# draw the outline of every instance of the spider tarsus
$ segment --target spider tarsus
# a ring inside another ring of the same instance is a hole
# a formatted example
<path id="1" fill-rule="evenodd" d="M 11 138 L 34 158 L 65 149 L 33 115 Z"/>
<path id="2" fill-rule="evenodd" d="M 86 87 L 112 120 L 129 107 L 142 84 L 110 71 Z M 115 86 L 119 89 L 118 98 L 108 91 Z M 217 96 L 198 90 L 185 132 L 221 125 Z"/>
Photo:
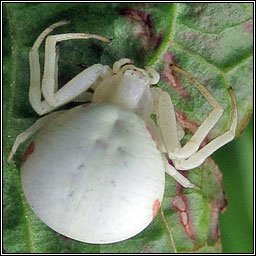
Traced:
<path id="1" fill-rule="evenodd" d="M 201 190 L 201 187 L 198 186 L 191 183 L 189 186 L 189 188 L 191 188 L 197 190 Z"/>
<path id="2" fill-rule="evenodd" d="M 69 20 L 63 20 L 63 24 L 70 24 L 72 22 Z"/>
<path id="3" fill-rule="evenodd" d="M 199 192 L 202 188 L 198 186 L 194 185 L 194 189 L 197 190 L 199 190 Z"/>

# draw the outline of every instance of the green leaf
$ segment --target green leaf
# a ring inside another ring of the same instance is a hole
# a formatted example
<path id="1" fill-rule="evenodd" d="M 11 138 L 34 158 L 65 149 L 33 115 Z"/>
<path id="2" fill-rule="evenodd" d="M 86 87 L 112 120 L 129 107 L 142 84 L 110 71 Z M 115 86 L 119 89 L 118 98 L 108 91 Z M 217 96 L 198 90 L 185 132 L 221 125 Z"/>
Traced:
<path id="1" fill-rule="evenodd" d="M 96 63 L 106 64 L 112 66 L 115 60 L 125 57 L 133 59 L 136 66 L 152 65 L 161 75 L 161 80 L 158 86 L 170 94 L 176 109 L 177 117 L 186 132 L 187 140 L 211 111 L 211 107 L 189 80 L 179 74 L 173 73 L 174 85 L 166 76 L 171 60 L 191 74 L 205 86 L 225 109 L 223 116 L 207 137 L 208 142 L 228 130 L 230 123 L 230 99 L 227 90 L 231 85 L 237 98 L 239 119 L 237 135 L 244 129 L 252 112 L 253 40 L 252 32 L 253 16 L 253 3 L 209 3 L 171 4 L 101 3 L 4 3 L 4 39 L 3 43 L 4 61 L 3 109 L 4 157 L 4 182 L 3 195 L 4 205 L 3 214 L 4 236 L 3 245 L 6 252 L 11 253 L 144 253 L 150 252 L 159 253 L 184 252 L 221 252 L 219 228 L 219 213 L 226 205 L 222 185 L 221 173 L 215 163 L 210 158 L 200 167 L 184 173 L 193 183 L 203 188 L 199 191 L 183 188 L 170 177 L 166 175 L 166 190 L 161 209 L 151 225 L 137 236 L 123 242 L 107 245 L 94 245 L 78 242 L 62 236 L 50 229 L 35 216 L 26 201 L 22 192 L 19 169 L 24 151 L 29 142 L 20 147 L 11 165 L 6 165 L 6 158 L 17 135 L 31 125 L 38 117 L 32 109 L 28 101 L 29 73 L 28 53 L 38 35 L 49 25 L 62 20 L 71 20 L 70 24 L 56 29 L 55 33 L 82 32 L 97 34 L 113 39 L 109 45 L 93 40 L 74 40 L 62 43 L 59 65 L 59 81 L 62 85 L 83 70 L 83 66 L 89 66 Z M 41 46 L 40 55 L 42 65 L 44 50 Z"/>
<path id="2" fill-rule="evenodd" d="M 242 136 L 238 138 L 219 150 L 213 155 L 213 159 L 217 162 L 223 174 L 223 184 L 228 202 L 228 207 L 224 214 L 221 214 L 220 219 L 221 237 L 223 252 L 234 253 L 252 253 L 254 244 L 253 241 L 254 224 L 253 217 L 254 212 L 253 207 L 253 192 L 254 188 L 253 183 L 254 178 L 253 157 L 253 119 L 252 117 Z"/>

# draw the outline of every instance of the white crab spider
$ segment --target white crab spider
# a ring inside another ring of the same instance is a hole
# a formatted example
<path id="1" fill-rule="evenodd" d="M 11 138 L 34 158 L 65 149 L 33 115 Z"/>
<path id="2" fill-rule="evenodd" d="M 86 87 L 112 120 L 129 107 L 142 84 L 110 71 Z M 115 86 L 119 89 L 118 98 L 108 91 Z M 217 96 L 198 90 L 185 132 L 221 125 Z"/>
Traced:
<path id="1" fill-rule="evenodd" d="M 200 150 L 199 147 L 203 140 L 219 119 L 223 112 L 222 108 L 206 89 L 188 73 L 174 66 L 173 69 L 183 74 L 190 79 L 213 107 L 212 111 L 188 142 L 182 148 L 180 144 L 179 126 L 176 121 L 174 109 L 169 95 L 158 88 L 150 88 L 150 84 L 158 84 L 159 74 L 151 68 L 140 69 L 133 65 L 131 60 L 124 58 L 114 63 L 113 68 L 96 64 L 84 70 L 60 89 L 58 89 L 58 55 L 56 51 L 56 43 L 66 40 L 92 38 L 108 42 L 107 38 L 86 34 L 66 34 L 46 36 L 55 28 L 68 22 L 62 21 L 52 25 L 42 32 L 35 42 L 29 54 L 31 76 L 29 98 L 33 109 L 40 115 L 48 113 L 70 101 L 90 99 L 93 104 L 79 106 L 72 109 L 53 112 L 41 118 L 33 125 L 17 137 L 8 159 L 10 162 L 19 145 L 38 131 L 26 154 L 21 170 L 22 186 L 27 200 L 34 211 L 49 227 L 66 236 L 81 241 L 91 243 L 112 243 L 127 239 L 137 234 L 149 225 L 159 208 L 163 197 L 165 182 L 165 172 L 170 175 L 183 186 L 189 188 L 198 188 L 175 169 L 188 170 L 197 167 L 216 150 L 234 138 L 237 122 L 237 112 L 235 98 L 231 89 L 229 90 L 232 106 L 232 118 L 229 130 L 209 143 Z M 41 82 L 38 49 L 46 37 L 44 74 Z M 156 114 L 158 126 L 149 118 L 152 113 Z M 92 95 L 86 91 L 91 87 L 96 91 Z M 175 168 L 168 163 L 168 157 L 172 160 Z M 43 94 L 44 100 L 40 100 Z"/>

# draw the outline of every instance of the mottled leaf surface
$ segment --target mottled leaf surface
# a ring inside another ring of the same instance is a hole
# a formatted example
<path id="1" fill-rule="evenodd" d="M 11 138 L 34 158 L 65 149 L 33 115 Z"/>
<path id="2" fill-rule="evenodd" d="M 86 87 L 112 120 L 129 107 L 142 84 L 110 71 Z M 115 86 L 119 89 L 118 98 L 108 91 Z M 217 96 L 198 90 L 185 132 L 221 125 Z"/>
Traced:
<path id="1" fill-rule="evenodd" d="M 97 34 L 114 39 L 108 44 L 92 40 L 85 41 L 81 40 L 68 41 L 61 44 L 59 82 L 63 85 L 86 67 L 96 63 L 112 65 L 118 58 L 127 57 L 133 59 L 137 66 L 152 65 L 161 75 L 161 80 L 158 86 L 167 91 L 172 97 L 178 119 L 186 132 L 185 142 L 211 111 L 211 107 L 203 97 L 186 78 L 175 72 L 170 75 L 170 64 L 175 63 L 198 79 L 214 96 L 225 109 L 223 116 L 207 137 L 206 142 L 210 141 L 228 129 L 230 122 L 230 100 L 227 90 L 231 85 L 237 98 L 239 119 L 237 135 L 244 129 L 252 112 L 253 39 L 252 30 L 253 4 L 243 3 L 143 4 L 94 3 L 4 3 L 4 35 L 3 48 L 4 54 L 3 115 L 4 184 L 3 195 L 4 204 L 3 214 L 4 236 L 3 245 L 6 252 L 14 253 L 141 253 L 202 252 L 206 253 L 221 252 L 221 247 L 218 223 L 219 212 L 225 209 L 226 203 L 222 187 L 222 174 L 213 161 L 209 159 L 200 167 L 184 173 L 191 181 L 201 187 L 200 191 L 182 188 L 170 177 L 166 176 L 166 190 L 161 209 L 152 223 L 147 229 L 135 237 L 120 243 L 105 245 L 91 245 L 71 240 L 56 233 L 43 224 L 32 212 L 23 195 L 20 180 L 20 167 L 22 156 L 29 142 L 20 147 L 11 165 L 6 165 L 6 159 L 16 136 L 32 124 L 38 117 L 30 106 L 28 99 L 29 76 L 28 52 L 41 31 L 50 25 L 61 20 L 70 20 L 71 24 L 56 29 L 55 33 L 82 32 Z M 43 50 L 41 46 L 41 60 L 43 64 Z"/>

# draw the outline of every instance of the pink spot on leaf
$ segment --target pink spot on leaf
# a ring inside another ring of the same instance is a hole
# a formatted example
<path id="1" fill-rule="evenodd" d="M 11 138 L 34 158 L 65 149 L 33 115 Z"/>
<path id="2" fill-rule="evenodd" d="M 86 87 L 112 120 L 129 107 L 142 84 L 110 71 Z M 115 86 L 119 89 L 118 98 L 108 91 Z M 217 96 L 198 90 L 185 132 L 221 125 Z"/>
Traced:
<path id="1" fill-rule="evenodd" d="M 153 218 L 155 218 L 155 216 L 156 216 L 161 204 L 160 200 L 158 199 L 156 199 L 153 204 L 153 208 L 152 206 L 153 212 Z"/>
<path id="2" fill-rule="evenodd" d="M 249 23 L 247 23 L 243 25 L 243 29 L 249 33 L 249 34 L 253 35 L 253 24 Z"/>
<path id="3" fill-rule="evenodd" d="M 249 121 L 250 121 L 251 116 L 250 112 L 248 115 L 243 118 L 240 122 L 242 124 L 240 130 L 239 128 L 239 133 L 242 134 L 243 133 L 245 128 L 246 128 Z"/>
<path id="4" fill-rule="evenodd" d="M 23 158 L 22 163 L 23 164 L 27 161 L 28 157 L 34 152 L 35 147 L 35 143 L 33 140 L 28 147 L 25 153 Z"/>
<path id="5" fill-rule="evenodd" d="M 182 84 L 180 80 L 180 77 L 172 70 L 171 65 L 176 65 L 177 62 L 176 57 L 175 55 L 170 52 L 168 52 L 163 56 L 163 60 L 165 65 L 165 68 L 162 74 L 162 79 L 168 82 L 170 86 L 174 88 L 182 99 L 187 100 L 190 98 L 190 94 L 185 88 Z"/>
<path id="6" fill-rule="evenodd" d="M 218 201 L 213 198 L 212 197 L 211 204 L 211 217 L 209 235 L 210 238 L 215 241 L 219 238 L 219 228 L 218 224 L 219 220 L 219 208 Z"/>
<path id="7" fill-rule="evenodd" d="M 175 65 L 177 64 L 177 60 L 175 55 L 170 52 L 167 52 L 163 57 L 164 63 L 170 65 L 172 64 Z"/>
<path id="8" fill-rule="evenodd" d="M 197 123 L 193 121 L 188 120 L 188 119 L 185 113 L 179 110 L 174 109 L 176 110 L 175 111 L 176 117 L 178 121 L 182 127 L 183 129 L 187 129 L 193 133 L 194 134 L 200 125 L 200 124 Z"/>
<path id="9" fill-rule="evenodd" d="M 177 211 L 178 211 L 180 222 L 184 228 L 184 229 L 186 233 L 190 239 L 195 240 L 196 235 L 192 223 L 190 215 L 189 207 L 187 198 L 183 195 L 178 195 L 174 197 L 172 201 L 172 207 Z"/>
<path id="10" fill-rule="evenodd" d="M 150 15 L 142 10 L 131 8 L 125 8 L 121 10 L 120 10 L 119 14 L 127 18 L 132 24 L 135 27 L 134 32 L 135 36 L 139 38 L 142 42 L 145 49 L 150 48 L 156 49 L 160 44 L 162 40 L 162 36 L 153 34 L 153 26 L 152 21 Z"/>
<path id="11" fill-rule="evenodd" d="M 173 198 L 172 205 L 177 211 L 185 212 L 184 211 L 186 210 L 186 206 L 184 201 L 181 196 L 176 196 Z"/>
<path id="12" fill-rule="evenodd" d="M 193 135 L 197 130 L 199 127 L 201 125 L 193 121 L 188 120 L 188 119 L 185 113 L 179 110 L 175 109 L 175 111 L 176 117 L 179 123 L 185 131 L 186 129 L 192 132 Z M 209 142 L 212 140 L 207 136 L 203 141 L 200 146 L 199 148 L 201 149 L 203 147 Z"/>

